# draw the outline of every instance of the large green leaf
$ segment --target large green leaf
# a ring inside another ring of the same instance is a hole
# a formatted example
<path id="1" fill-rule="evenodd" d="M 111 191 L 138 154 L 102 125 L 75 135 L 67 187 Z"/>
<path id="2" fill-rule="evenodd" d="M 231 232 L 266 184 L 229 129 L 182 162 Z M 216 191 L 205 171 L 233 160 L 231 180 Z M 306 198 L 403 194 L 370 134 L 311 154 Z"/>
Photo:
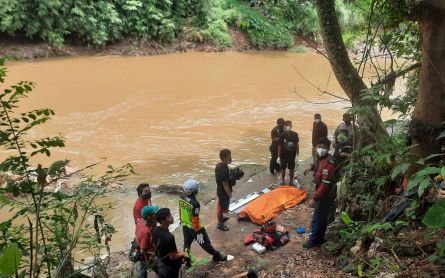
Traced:
<path id="1" fill-rule="evenodd" d="M 350 217 L 347 213 L 343 211 L 340 216 L 343 222 L 347 225 L 351 224 L 353 222 Z"/>
<path id="2" fill-rule="evenodd" d="M 437 167 L 427 167 L 421 170 L 416 173 L 415 172 L 415 176 L 422 176 L 434 174 L 439 174 L 441 170 L 441 168 Z"/>
<path id="3" fill-rule="evenodd" d="M 419 187 L 418 191 L 418 195 L 419 197 L 422 196 L 424 192 L 428 187 L 431 183 L 431 179 L 428 177 L 427 177 L 421 181 Z"/>
<path id="4" fill-rule="evenodd" d="M 422 222 L 430 228 L 444 228 L 445 226 L 445 199 L 441 199 L 432 206 L 427 212 L 422 220 Z"/>
<path id="5" fill-rule="evenodd" d="M 0 273 L 4 275 L 9 276 L 15 275 L 17 270 L 18 270 L 21 258 L 21 253 L 17 245 L 18 244 L 13 243 L 6 248 L 3 253 L 0 257 Z"/>
<path id="6" fill-rule="evenodd" d="M 404 174 L 406 172 L 410 165 L 410 163 L 402 163 L 394 167 L 394 168 L 391 174 L 391 179 L 393 180 L 400 174 Z"/>

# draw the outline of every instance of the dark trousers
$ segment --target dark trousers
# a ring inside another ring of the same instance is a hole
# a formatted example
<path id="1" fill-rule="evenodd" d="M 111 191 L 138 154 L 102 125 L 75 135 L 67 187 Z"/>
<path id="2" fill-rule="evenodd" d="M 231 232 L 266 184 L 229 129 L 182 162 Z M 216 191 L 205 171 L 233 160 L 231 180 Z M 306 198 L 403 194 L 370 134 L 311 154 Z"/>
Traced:
<path id="1" fill-rule="evenodd" d="M 204 240 L 204 243 L 199 245 L 205 250 L 205 251 L 213 256 L 213 258 L 218 258 L 221 256 L 220 252 L 215 249 L 212 245 L 205 228 L 201 228 L 200 232 L 203 236 Z M 183 227 L 184 245 L 184 249 L 186 250 L 190 250 L 192 242 L 197 239 L 196 238 L 197 234 L 194 230 L 188 227 L 184 226 Z"/>
<path id="2" fill-rule="evenodd" d="M 281 166 L 276 162 L 278 157 L 278 151 L 277 147 L 275 147 L 271 145 L 269 149 L 271 154 L 270 165 L 270 173 L 273 174 L 274 174 L 274 171 L 279 171 L 281 170 Z"/>
<path id="3" fill-rule="evenodd" d="M 309 238 L 312 242 L 319 243 L 324 241 L 324 236 L 326 232 L 328 223 L 328 219 L 330 211 L 332 207 L 333 199 L 332 197 L 327 197 L 317 201 L 314 211 L 312 221 L 312 230 Z"/>

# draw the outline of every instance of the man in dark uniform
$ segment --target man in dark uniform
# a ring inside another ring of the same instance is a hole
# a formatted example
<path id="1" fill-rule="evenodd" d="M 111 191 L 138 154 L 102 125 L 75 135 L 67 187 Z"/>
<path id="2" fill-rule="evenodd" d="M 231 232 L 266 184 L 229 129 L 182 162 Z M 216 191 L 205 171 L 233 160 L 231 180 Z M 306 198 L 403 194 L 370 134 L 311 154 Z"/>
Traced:
<path id="1" fill-rule="evenodd" d="M 217 228 L 223 231 L 227 231 L 230 229 L 223 223 L 229 218 L 224 217 L 224 213 L 227 213 L 229 208 L 230 202 L 230 198 L 232 198 L 232 187 L 230 181 L 230 171 L 228 165 L 232 162 L 231 151 L 227 149 L 220 150 L 220 156 L 221 162 L 216 165 L 215 170 L 215 176 L 217 187 L 217 195 L 218 199 L 217 210 L 217 217 L 218 221 Z"/>
<path id="2" fill-rule="evenodd" d="M 328 130 L 326 124 L 322 121 L 321 120 L 321 115 L 317 112 L 314 116 L 313 128 L 312 135 L 312 155 L 314 163 L 316 160 L 316 145 L 317 145 L 320 138 L 329 136 L 328 135 Z"/>
<path id="3" fill-rule="evenodd" d="M 270 166 L 270 172 L 273 176 L 275 173 L 275 171 L 280 171 L 281 167 L 277 162 L 278 155 L 280 146 L 280 138 L 284 132 L 284 119 L 280 118 L 276 121 L 277 125 L 271 131 L 271 139 L 272 141 L 270 146 L 269 149 L 271 153 Z"/>
<path id="4" fill-rule="evenodd" d="M 281 137 L 280 142 L 282 145 L 280 149 L 279 157 L 276 162 L 281 164 L 281 172 L 282 178 L 281 185 L 285 185 L 285 180 L 286 168 L 289 169 L 289 185 L 294 185 L 294 179 L 295 161 L 298 154 L 299 156 L 299 138 L 297 133 L 292 130 L 292 121 L 285 121 L 284 126 L 285 130 Z"/>
<path id="5" fill-rule="evenodd" d="M 311 229 L 312 230 L 308 240 L 302 244 L 304 248 L 310 248 L 320 246 L 325 242 L 324 237 L 327 227 L 329 214 L 335 198 L 333 193 L 334 189 L 334 183 L 332 179 L 334 174 L 334 170 L 335 164 L 331 155 L 327 152 L 329 151 L 331 142 L 327 137 L 322 137 L 317 144 L 317 149 L 318 161 L 311 170 L 315 170 L 314 181 L 316 189 L 309 207 L 315 207 L 312 220 Z M 309 169 L 304 173 L 306 174 Z"/>
<path id="6" fill-rule="evenodd" d="M 195 180 L 188 180 L 184 183 L 183 188 L 185 193 L 179 200 L 179 205 L 180 219 L 183 226 L 184 246 L 184 250 L 190 255 L 191 244 L 195 240 L 205 251 L 213 256 L 213 261 L 225 261 L 228 256 L 223 255 L 213 247 L 204 226 L 199 217 L 200 211 L 200 204 L 196 197 L 199 191 L 199 182 Z"/>
<path id="7" fill-rule="evenodd" d="M 162 271 L 158 272 L 159 277 L 166 278 L 177 278 L 179 275 L 180 269 L 187 255 L 186 253 L 178 250 L 176 244 L 174 235 L 169 232 L 169 226 L 174 223 L 174 221 L 170 211 L 168 208 L 160 208 L 156 213 L 156 218 L 160 225 L 154 228 L 152 234 L 153 238 L 153 242 L 155 249 L 155 253 L 160 262 L 159 263 L 162 267 Z"/>

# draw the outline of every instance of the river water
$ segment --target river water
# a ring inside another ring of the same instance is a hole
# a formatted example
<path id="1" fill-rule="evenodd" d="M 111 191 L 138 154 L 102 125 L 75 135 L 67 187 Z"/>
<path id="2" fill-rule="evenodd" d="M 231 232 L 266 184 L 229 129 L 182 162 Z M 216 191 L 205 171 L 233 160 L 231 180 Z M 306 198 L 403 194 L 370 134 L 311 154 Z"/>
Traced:
<path id="1" fill-rule="evenodd" d="M 206 180 L 212 176 L 220 148 L 231 148 L 234 162 L 268 164 L 269 157 L 270 131 L 278 117 L 291 120 L 295 131 L 299 132 L 301 159 L 309 157 L 311 150 L 311 134 L 313 114 L 319 112 L 332 133 L 349 103 L 312 104 L 297 96 L 294 91 L 311 101 L 322 102 L 333 101 L 332 97 L 319 95 L 317 90 L 297 74 L 293 66 L 309 81 L 322 89 L 342 95 L 342 91 L 334 77 L 329 78 L 331 70 L 329 63 L 321 56 L 313 53 L 301 54 L 282 52 L 228 53 L 188 53 L 143 57 L 94 57 L 53 59 L 29 62 L 13 62 L 8 64 L 8 84 L 22 80 L 35 81 L 36 89 L 21 105 L 21 109 L 26 110 L 45 107 L 55 109 L 56 116 L 49 122 L 33 130 L 30 135 L 37 138 L 61 134 L 66 140 L 66 147 L 52 152 L 51 160 L 69 159 L 73 167 L 80 168 L 101 160 L 107 159 L 94 170 L 100 173 L 107 164 L 118 166 L 128 162 L 133 164 L 139 175 L 132 177 L 127 181 L 129 189 L 123 193 L 113 193 L 109 200 L 118 202 L 119 209 L 110 214 L 119 231 L 112 242 L 115 250 L 126 248 L 129 240 L 133 235 L 132 208 L 136 195 L 134 186 L 143 180 L 152 184 L 166 183 L 179 184 L 188 177 Z M 174 206 L 174 199 L 162 198 L 158 203 Z M 50 161 L 40 157 L 38 161 Z"/>

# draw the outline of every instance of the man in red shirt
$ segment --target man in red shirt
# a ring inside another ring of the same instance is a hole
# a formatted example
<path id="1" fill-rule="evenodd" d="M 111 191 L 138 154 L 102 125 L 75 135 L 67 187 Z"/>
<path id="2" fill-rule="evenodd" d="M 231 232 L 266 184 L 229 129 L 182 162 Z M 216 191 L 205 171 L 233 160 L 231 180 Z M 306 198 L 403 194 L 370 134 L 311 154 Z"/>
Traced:
<path id="1" fill-rule="evenodd" d="M 147 272 L 150 268 L 154 266 L 154 247 L 152 235 L 152 231 L 155 226 L 157 222 L 155 214 L 159 210 L 159 206 L 153 206 L 149 205 L 142 208 L 141 213 L 142 218 L 137 222 L 136 227 L 136 241 L 139 247 L 139 259 L 137 263 L 140 266 L 138 267 L 139 273 L 139 278 L 147 278 Z"/>
<path id="2" fill-rule="evenodd" d="M 136 225 L 138 221 L 138 220 L 142 218 L 141 213 L 142 209 L 146 206 L 151 204 L 151 192 L 150 187 L 148 183 L 140 183 L 137 188 L 138 198 L 134 204 L 133 215 L 135 223 Z"/>
<path id="3" fill-rule="evenodd" d="M 315 173 L 314 178 L 314 182 L 316 186 L 314 195 L 310 205 L 310 207 L 315 207 L 313 215 L 311 233 L 308 240 L 302 244 L 304 248 L 309 248 L 321 246 L 325 242 L 324 237 L 327 227 L 329 213 L 335 199 L 334 190 L 335 192 L 335 185 L 333 179 L 335 165 L 332 156 L 328 153 L 331 142 L 327 137 L 321 137 L 317 145 L 317 152 L 318 160 L 313 168 Z"/>

